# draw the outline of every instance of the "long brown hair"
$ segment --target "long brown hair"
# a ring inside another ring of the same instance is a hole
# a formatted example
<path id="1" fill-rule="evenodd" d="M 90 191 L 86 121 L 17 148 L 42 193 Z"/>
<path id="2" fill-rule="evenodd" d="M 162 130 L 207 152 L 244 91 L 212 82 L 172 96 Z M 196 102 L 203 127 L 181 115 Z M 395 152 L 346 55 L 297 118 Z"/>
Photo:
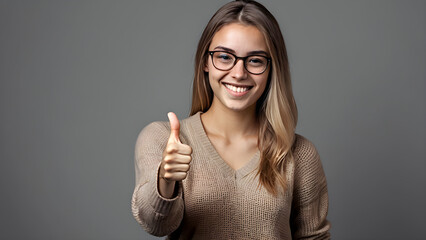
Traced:
<path id="1" fill-rule="evenodd" d="M 258 143 L 260 151 L 260 163 L 258 167 L 259 184 L 266 188 L 268 192 L 274 195 L 278 194 L 277 181 L 285 191 L 288 184 L 284 173 L 286 163 L 294 161 L 292 149 L 295 138 L 295 130 L 297 122 L 297 109 L 293 95 L 287 53 L 284 40 L 278 23 L 271 13 L 261 4 L 255 1 L 235 1 L 224 5 L 214 14 L 205 28 L 199 41 L 195 58 L 195 72 L 193 86 L 192 106 L 190 112 L 191 116 L 199 111 L 206 112 L 210 107 L 213 100 L 213 93 L 208 80 L 208 73 L 203 71 L 208 59 L 207 52 L 215 33 L 221 29 L 224 25 L 236 22 L 257 27 L 263 34 L 272 59 L 271 70 L 268 77 L 268 82 L 265 91 L 256 103 L 256 114 L 260 123 L 258 138 Z"/>

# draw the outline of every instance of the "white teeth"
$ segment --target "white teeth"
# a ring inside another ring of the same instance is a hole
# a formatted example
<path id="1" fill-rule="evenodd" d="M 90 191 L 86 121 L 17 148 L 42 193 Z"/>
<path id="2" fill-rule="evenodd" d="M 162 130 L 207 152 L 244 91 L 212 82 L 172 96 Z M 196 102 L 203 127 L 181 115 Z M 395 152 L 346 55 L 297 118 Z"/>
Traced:
<path id="1" fill-rule="evenodd" d="M 232 85 L 228 84 L 224 84 L 227 88 L 235 92 L 244 92 L 248 90 L 250 88 L 244 87 L 236 87 Z"/>

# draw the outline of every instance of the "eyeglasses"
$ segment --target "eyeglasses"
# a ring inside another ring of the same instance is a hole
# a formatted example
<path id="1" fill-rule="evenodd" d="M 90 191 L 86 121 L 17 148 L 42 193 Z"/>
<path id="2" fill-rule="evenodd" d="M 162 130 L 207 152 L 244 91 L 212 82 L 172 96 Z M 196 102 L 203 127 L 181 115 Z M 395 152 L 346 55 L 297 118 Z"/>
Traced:
<path id="1" fill-rule="evenodd" d="M 242 59 L 244 63 L 244 66 L 247 71 L 252 74 L 259 75 L 265 72 L 271 60 L 272 59 L 261 55 L 251 55 L 244 57 L 239 57 L 231 53 L 223 51 L 208 51 L 208 53 L 211 57 L 213 65 L 217 70 L 227 71 L 233 68 L 237 64 L 238 59 Z"/>

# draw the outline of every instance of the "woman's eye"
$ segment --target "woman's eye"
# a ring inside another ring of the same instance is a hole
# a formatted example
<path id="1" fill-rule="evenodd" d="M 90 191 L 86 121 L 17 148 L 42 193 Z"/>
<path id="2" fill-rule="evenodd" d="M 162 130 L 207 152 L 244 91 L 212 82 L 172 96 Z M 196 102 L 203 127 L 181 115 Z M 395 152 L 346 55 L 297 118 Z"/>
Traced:
<path id="1" fill-rule="evenodd" d="M 218 57 L 219 59 L 224 60 L 231 60 L 232 59 L 229 55 L 225 54 L 220 54 Z"/>
<path id="2" fill-rule="evenodd" d="M 249 59 L 249 63 L 251 64 L 260 65 L 260 64 L 264 64 L 265 60 L 263 58 L 259 57 L 253 57 Z"/>

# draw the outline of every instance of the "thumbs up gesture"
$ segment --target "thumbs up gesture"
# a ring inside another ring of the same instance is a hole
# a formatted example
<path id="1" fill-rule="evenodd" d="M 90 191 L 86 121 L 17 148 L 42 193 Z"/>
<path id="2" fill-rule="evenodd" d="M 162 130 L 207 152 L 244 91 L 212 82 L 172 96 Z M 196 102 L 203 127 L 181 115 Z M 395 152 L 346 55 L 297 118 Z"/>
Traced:
<path id="1" fill-rule="evenodd" d="M 160 168 L 159 177 L 163 179 L 167 182 L 176 181 L 180 181 L 186 178 L 188 172 L 190 167 L 189 163 L 191 162 L 192 158 L 191 156 L 192 152 L 192 148 L 188 145 L 181 143 L 179 137 L 180 129 L 180 125 L 179 121 L 177 117 L 173 112 L 169 112 L 168 114 L 171 130 L 170 136 L 166 147 L 163 154 L 162 162 Z"/>

